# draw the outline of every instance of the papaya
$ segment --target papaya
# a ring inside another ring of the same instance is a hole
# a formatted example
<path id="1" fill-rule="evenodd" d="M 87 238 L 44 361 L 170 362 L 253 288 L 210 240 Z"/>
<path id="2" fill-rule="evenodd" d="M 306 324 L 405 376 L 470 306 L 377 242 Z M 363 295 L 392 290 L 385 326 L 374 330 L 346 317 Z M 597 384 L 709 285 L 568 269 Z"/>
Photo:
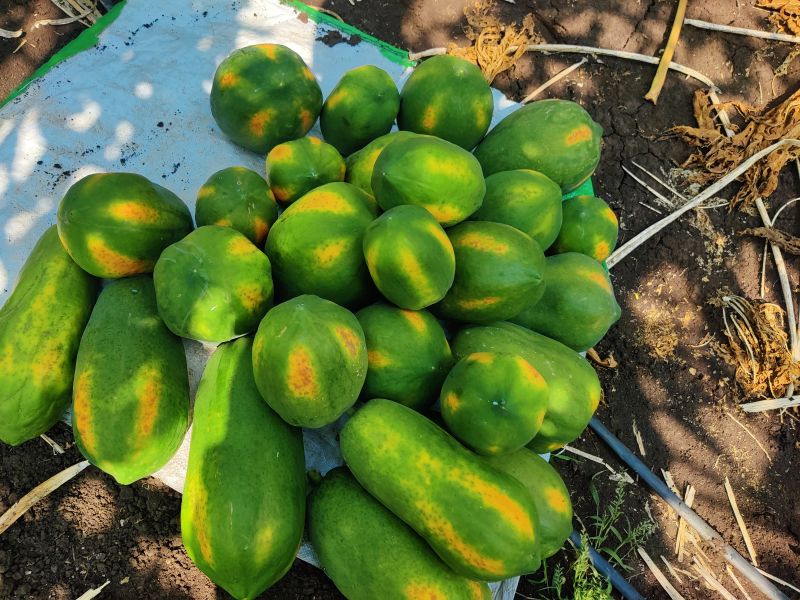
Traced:
<path id="1" fill-rule="evenodd" d="M 70 403 L 75 365 L 80 339 L 91 313 L 97 294 L 98 282 L 72 260 L 61 243 L 55 226 L 50 226 L 39 239 L 21 270 L 16 285 L 0 311 L 0 441 L 15 446 L 34 438 L 48 430 L 63 414 Z"/>
<path id="2" fill-rule="evenodd" d="M 358 482 L 379 501 L 423 537 L 444 562 L 459 575 L 479 580 L 494 581 L 534 571 L 541 565 L 538 538 L 538 519 L 530 495 L 521 483 L 491 467 L 430 420 L 409 408 L 386 399 L 372 399 L 356 412 L 345 425 L 340 435 L 342 456 Z"/>
<path id="3" fill-rule="evenodd" d="M 491 88 L 479 68 L 470 62 L 452 55 L 442 55 L 427 59 L 416 67 L 404 85 L 401 94 L 398 124 L 400 129 L 436 136 L 470 150 L 476 146 L 488 129 L 491 122 L 494 105 Z"/>
<path id="4" fill-rule="evenodd" d="M 576 439 L 586 427 L 598 406 L 602 393 L 598 376 L 590 364 L 576 352 L 559 342 L 511 323 L 501 322 L 488 325 L 464 328 L 457 334 L 452 345 L 454 355 L 458 360 L 476 352 L 501 352 L 520 356 L 530 363 L 544 378 L 548 385 L 547 411 L 540 430 L 527 447 L 538 453 L 551 452 Z"/>
<path id="5" fill-rule="evenodd" d="M 325 101 L 320 116 L 320 127 L 326 141 L 334 146 L 345 156 L 359 150 L 373 140 L 389 132 L 399 111 L 400 98 L 395 83 L 386 71 L 371 65 L 364 65 L 350 70 L 344 74 Z"/>
<path id="6" fill-rule="evenodd" d="M 368 194 L 377 210 L 377 204 L 374 200 L 374 191 L 372 187 L 372 179 L 375 163 L 385 147 L 395 141 L 399 141 L 416 137 L 414 133 L 406 131 L 393 131 L 375 139 L 361 149 L 349 155 L 346 160 L 346 172 L 345 181 L 354 185 Z"/>
<path id="7" fill-rule="evenodd" d="M 183 543 L 190 558 L 210 579 L 238 600 L 253 599 L 282 577 L 291 566 L 301 543 L 305 516 L 306 479 L 301 431 L 286 424 L 263 402 L 255 385 L 251 361 L 252 339 L 245 337 L 220 345 L 207 363 L 197 393 L 186 477 L 181 504 L 180 520 Z"/>
<path id="8" fill-rule="evenodd" d="M 507 454 L 523 447 L 532 440 L 541 427 L 547 407 L 548 387 L 543 377 L 528 361 L 517 355 L 488 352 L 477 352 L 463 357 L 452 369 L 445 380 L 440 395 L 441 412 L 448 429 L 460 440 L 480 455 Z"/>
<path id="9" fill-rule="evenodd" d="M 346 309 L 316 296 L 302 295 L 278 305 L 269 311 L 259 326 L 253 346 L 253 365 L 256 384 L 265 401 L 289 424 L 309 428 L 318 428 L 332 423 L 354 404 L 360 392 L 366 376 L 368 364 L 364 333 L 356 317 Z"/>
<path id="10" fill-rule="evenodd" d="M 58 234 L 65 248 L 75 262 L 88 273 L 103 278 L 116 278 L 152 272 L 156 261 L 167 246 L 178 241 L 193 230 L 192 218 L 188 208 L 175 194 L 140 175 L 129 173 L 107 173 L 88 175 L 72 185 L 61 201 L 57 213 Z"/>
<path id="11" fill-rule="evenodd" d="M 435 308 L 445 318 L 469 322 L 487 322 L 514 317 L 545 291 L 543 275 L 545 260 L 541 247 L 528 235 L 509 225 L 484 221 L 467 221 L 448 230 L 448 236 L 454 248 L 456 265 L 454 283 L 443 299 Z"/>
<path id="12" fill-rule="evenodd" d="M 414 204 L 427 209 L 443 227 L 454 225 L 466 219 L 480 207 L 485 191 L 485 183 L 480 165 L 473 155 L 457 145 L 435 137 L 419 135 L 403 140 L 394 141 L 384 148 L 375 163 L 372 175 L 371 183 L 375 198 L 382 209 L 387 210 L 397 205 Z"/>
<path id="13" fill-rule="evenodd" d="M 436 318 L 426 310 L 415 311 L 405 310 L 383 303 L 376 303 L 361 310 L 356 314 L 365 336 L 368 360 L 368 369 L 361 396 L 368 398 L 379 397 L 389 399 L 421 411 L 434 403 L 444 380 L 454 362 L 444 329 Z"/>
<path id="14" fill-rule="evenodd" d="M 220 342 L 254 331 L 272 303 L 273 291 L 270 261 L 252 242 L 236 230 L 215 225 L 201 227 L 179 242 L 166 249 L 156 264 L 154 279 L 159 312 L 167 327 L 176 335 L 201 341 Z"/>
<path id="15" fill-rule="evenodd" d="M 187 366 L 182 341 L 168 330 L 158 315 L 154 288 L 151 276 L 139 276 L 111 282 L 101 292 L 85 330 L 78 351 L 73 391 L 72 422 L 76 442 L 82 454 L 93 464 L 124 486 L 151 474 L 164 465 L 178 449 L 187 429 L 189 414 L 189 387 Z"/>
<path id="16" fill-rule="evenodd" d="M 423 539 L 360 486 L 348 469 L 340 467 L 329 472 L 308 497 L 308 526 L 311 542 L 325 572 L 349 600 L 398 600 L 437 599 L 490 600 L 491 594 L 488 585 L 455 574 L 444 564 Z"/>
<path id="17" fill-rule="evenodd" d="M 195 217 L 198 227 L 206 225 L 215 225 L 231 227 L 244 235 L 256 246 L 262 247 L 269 229 L 278 217 L 278 209 L 275 199 L 264 178 L 257 173 L 244 167 L 235 166 L 220 170 L 209 177 L 198 192 L 195 208 Z"/>
<path id="18" fill-rule="evenodd" d="M 221 131 L 235 143 L 249 150 L 265 155 L 277 144 L 302 137 L 310 130 L 318 118 L 322 105 L 322 93 L 316 78 L 299 55 L 285 46 L 276 44 L 257 44 L 235 50 L 222 61 L 214 74 L 210 96 L 211 113 Z"/>
<path id="19" fill-rule="evenodd" d="M 562 197 L 560 188 L 557 184 L 541 173 L 526 169 L 521 169 L 496 173 L 486 177 L 486 191 L 481 208 L 471 216 L 469 220 L 488 221 L 508 224 L 527 234 L 538 243 L 543 250 L 547 250 L 557 237 L 562 226 Z"/>
<path id="20" fill-rule="evenodd" d="M 553 252 L 559 254 L 569 252 L 578 252 L 586 255 L 600 262 L 605 261 L 610 255 L 616 245 L 618 236 L 618 220 L 616 215 L 606 202 L 599 198 L 588 195 L 580 195 L 565 200 L 563 204 L 563 223 L 553 246 Z"/>
<path id="21" fill-rule="evenodd" d="M 487 456 L 486 459 L 491 466 L 512 476 L 521 482 L 529 492 L 536 507 L 540 525 L 539 534 L 540 546 L 543 560 L 560 551 L 571 532 L 573 511 L 571 500 L 566 485 L 556 469 L 538 454 L 526 448 L 522 448 L 510 454 L 493 456 Z"/>
<path id="22" fill-rule="evenodd" d="M 521 325 L 561 342 L 577 351 L 584 351 L 598 343 L 621 315 L 621 310 L 616 301 L 610 279 L 603 265 L 586 255 L 574 252 L 552 255 L 546 259 L 544 273 L 546 285 L 542 297 L 510 320 L 514 323 Z"/>
<path id="23" fill-rule="evenodd" d="M 312 136 L 277 144 L 267 155 L 266 160 L 267 181 L 275 198 L 283 204 L 290 204 L 311 190 L 327 183 L 344 181 L 346 167 L 344 160 L 335 147 Z"/>
<path id="24" fill-rule="evenodd" d="M 389 300 L 401 308 L 416 310 L 432 305 L 442 299 L 453 283 L 456 268 L 453 247 L 445 232 L 433 216 L 422 207 L 413 205 L 401 205 L 388 210 L 371 223 L 365 231 L 363 242 L 364 256 L 373 281 L 380 292 Z"/>
<path id="25" fill-rule="evenodd" d="M 580 105 L 572 101 L 556 99 L 547 99 L 532 102 L 511 113 L 493 128 L 477 147 L 474 153 L 481 165 L 485 176 L 504 171 L 519 169 L 529 169 L 541 172 L 561 187 L 562 194 L 577 189 L 593 173 L 599 162 L 601 146 L 602 129 Z"/>

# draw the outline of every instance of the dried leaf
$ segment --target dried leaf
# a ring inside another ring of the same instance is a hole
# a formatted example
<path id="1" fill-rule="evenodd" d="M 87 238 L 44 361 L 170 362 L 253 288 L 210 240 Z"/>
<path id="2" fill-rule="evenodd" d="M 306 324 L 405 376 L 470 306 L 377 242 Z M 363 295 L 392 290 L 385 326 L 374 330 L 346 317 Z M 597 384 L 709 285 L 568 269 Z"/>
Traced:
<path id="1" fill-rule="evenodd" d="M 784 251 L 794 255 L 800 255 L 800 238 L 791 235 L 781 230 L 775 228 L 761 227 L 743 229 L 740 233 L 744 235 L 750 235 L 765 238 L 776 245 Z"/>
<path id="2" fill-rule="evenodd" d="M 757 7 L 774 11 L 770 16 L 770 22 L 779 30 L 780 30 L 800 36 L 800 0 L 759 0 L 755 3 Z"/>

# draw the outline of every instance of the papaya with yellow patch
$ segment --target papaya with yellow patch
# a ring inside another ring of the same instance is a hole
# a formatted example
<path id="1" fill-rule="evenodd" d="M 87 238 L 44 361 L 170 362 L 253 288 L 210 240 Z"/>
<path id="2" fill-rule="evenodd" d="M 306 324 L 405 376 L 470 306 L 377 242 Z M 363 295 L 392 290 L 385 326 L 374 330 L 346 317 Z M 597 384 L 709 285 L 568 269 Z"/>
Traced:
<path id="1" fill-rule="evenodd" d="M 222 61 L 214 74 L 210 96 L 211 113 L 221 131 L 239 146 L 264 155 L 280 143 L 303 137 L 317 121 L 322 105 L 322 92 L 315 77 L 301 57 L 288 47 L 277 44 L 257 44 L 235 50 Z"/>
<path id="2" fill-rule="evenodd" d="M 306 481 L 302 435 L 299 429 L 289 426 L 264 403 L 255 385 L 251 360 L 252 338 L 244 337 L 219 346 L 207 363 L 197 391 L 185 483 L 181 503 L 181 533 L 184 546 L 191 560 L 214 582 L 238 600 L 252 599 L 279 580 L 291 566 L 301 542 L 305 515 Z"/>
<path id="3" fill-rule="evenodd" d="M 340 467 L 328 472 L 324 478 L 312 491 L 308 500 L 308 528 L 310 540 L 323 569 L 346 598 L 350 600 L 434 600 L 438 599 L 479 600 L 491 600 L 489 585 L 456 574 L 447 567 L 421 537 L 364 489 L 346 468 Z"/>
<path id="4" fill-rule="evenodd" d="M 58 234 L 67 252 L 78 265 L 90 274 L 104 278 L 117 278 L 152 272 L 156 261 L 166 247 L 184 237 L 193 229 L 192 218 L 187 206 L 172 192 L 140 175 L 132 173 L 103 173 L 86 176 L 71 186 L 61 201 L 57 213 Z"/>
<path id="5" fill-rule="evenodd" d="M 448 227 L 461 222 L 478 210 L 482 203 L 486 187 L 480 165 L 472 154 L 455 144 L 432 136 L 420 135 L 408 139 L 395 141 L 383 149 L 374 165 L 371 183 L 375 198 L 383 211 L 399 205 L 413 204 L 421 206 L 429 211 L 443 227 Z"/>
<path id="6" fill-rule="evenodd" d="M 428 418 L 405 406 L 386 399 L 373 399 L 356 412 L 345 425 L 340 435 L 342 456 L 358 482 L 379 501 L 424 538 L 445 563 L 459 575 L 485 581 L 496 581 L 537 570 L 540 565 L 538 534 L 539 524 L 535 508 L 527 491 L 517 480 L 491 467 Z"/>
<path id="7" fill-rule="evenodd" d="M 302 427 L 317 428 L 332 423 L 354 404 L 364 383 L 368 366 L 366 345 L 363 331 L 356 317 L 347 309 L 313 295 L 303 295 L 278 305 L 269 311 L 256 332 L 253 350 L 253 367 L 257 386 L 267 404 L 289 424 Z"/>
<path id="8" fill-rule="evenodd" d="M 545 251 L 553 244 L 562 227 L 562 196 L 560 188 L 557 184 L 541 173 L 527 169 L 521 169 L 496 173 L 486 177 L 486 191 L 481 208 L 469 218 L 473 220 L 497 222 L 513 226 L 533 238 Z"/>
<path id="9" fill-rule="evenodd" d="M 584 254 L 569 252 L 551 256 L 546 259 L 544 273 L 546 283 L 544 293 L 540 299 L 517 315 L 511 321 L 556 340 L 578 351 L 588 350 L 602 339 L 610 328 L 621 317 L 621 310 L 616 300 L 609 276 L 602 264 Z"/>
<path id="10" fill-rule="evenodd" d="M 273 289 L 270 260 L 247 237 L 232 228 L 215 225 L 208 225 L 199 228 L 185 238 L 165 250 L 155 266 L 154 279 L 159 313 L 169 329 L 178 336 L 205 342 L 223 342 L 254 331 L 272 303 Z"/>
<path id="11" fill-rule="evenodd" d="M 545 258 L 541 247 L 528 235 L 509 225 L 485 221 L 469 221 L 447 230 L 455 252 L 456 266 L 454 283 L 443 299 L 435 308 L 445 318 L 468 322 L 486 322 L 507 319 L 516 315 L 525 308 L 530 300 L 542 294 L 544 287 L 543 275 Z"/>
<path id="12" fill-rule="evenodd" d="M 577 438 L 584 430 L 596 410 L 603 394 L 597 374 L 587 360 L 560 342 L 506 321 L 487 325 L 463 328 L 454 339 L 452 345 L 454 356 L 459 359 L 477 352 L 501 352 L 520 356 L 532 365 L 544 378 L 548 386 L 547 410 L 541 428 L 527 447 L 538 453 L 554 451 Z"/>
<path id="13" fill-rule="evenodd" d="M 361 149 L 349 155 L 346 160 L 346 173 L 345 180 L 367 193 L 377 210 L 377 204 L 374 200 L 374 191 L 372 187 L 372 176 L 375 164 L 383 149 L 391 143 L 415 137 L 414 133 L 406 131 L 393 131 L 375 139 Z"/>
<path id="14" fill-rule="evenodd" d="M 278 144 L 267 154 L 266 163 L 267 180 L 275 199 L 284 204 L 290 204 L 311 190 L 328 183 L 344 181 L 346 167 L 344 160 L 335 147 L 312 136 Z"/>
<path id="15" fill-rule="evenodd" d="M 81 341 L 77 359 L 73 389 L 72 422 L 76 442 L 82 454 L 93 464 L 124 486 L 147 476 L 161 468 L 178 449 L 186 432 L 189 414 L 189 386 L 186 360 L 182 342 L 167 329 L 158 314 L 153 283 L 151 276 L 139 276 L 113 282 L 104 288 L 97 301 Z"/>
<path id="16" fill-rule="evenodd" d="M 458 361 L 445 379 L 440 396 L 440 405 L 443 419 L 451 433 L 465 444 L 481 455 L 497 455 L 510 453 L 523 447 L 533 439 L 540 429 L 546 412 L 549 389 L 542 375 L 527 361 L 519 355 L 491 352 L 479 352 L 465 356 Z"/>
<path id="17" fill-rule="evenodd" d="M 474 148 L 486 133 L 490 125 L 494 106 L 491 88 L 478 67 L 468 61 L 452 55 L 442 55 L 427 59 L 416 67 L 402 88 L 398 124 L 400 129 L 436 136 L 458 145 L 467 150 Z"/>
<path id="18" fill-rule="evenodd" d="M 567 199 L 563 204 L 563 222 L 557 238 L 553 246 L 553 252 L 559 254 L 569 252 L 578 252 L 586 255 L 600 262 L 605 261 L 614 249 L 618 238 L 618 219 L 613 211 L 604 200 L 590 195 L 580 195 Z"/>
<path id="19" fill-rule="evenodd" d="M 475 150 L 475 154 L 481 165 L 486 176 L 503 171 L 529 169 L 541 172 L 560 186 L 563 193 L 575 190 L 592 175 L 599 162 L 601 148 L 602 128 L 583 107 L 572 101 L 556 99 L 548 99 L 532 102 L 511 113 L 492 129 Z"/>
<path id="20" fill-rule="evenodd" d="M 70 403 L 75 365 L 80 340 L 96 298 L 98 285 L 96 279 L 83 270 L 70 258 L 59 239 L 56 227 L 51 225 L 39 239 L 20 271 L 16 285 L 0 310 L 0 441 L 15 446 L 41 435 L 56 423 Z"/>
<path id="21" fill-rule="evenodd" d="M 402 205 L 389 209 L 367 226 L 363 241 L 364 256 L 373 281 L 378 289 L 386 298 L 399 307 L 414 310 L 422 309 L 441 300 L 453 284 L 455 273 L 455 257 L 452 245 L 444 230 L 430 213 L 422 207 L 413 205 Z"/>
<path id="22" fill-rule="evenodd" d="M 347 71 L 342 77 L 324 102 L 320 116 L 320 127 L 325 140 L 334 146 L 345 156 L 359 150 L 373 140 L 389 132 L 398 113 L 400 101 L 399 93 L 393 80 L 384 70 L 372 65 L 364 65 Z"/>
<path id="23" fill-rule="evenodd" d="M 556 469 L 538 454 L 525 447 L 510 454 L 486 457 L 490 465 L 516 478 L 527 488 L 536 507 L 540 525 L 539 534 L 540 546 L 543 559 L 549 558 L 561 549 L 572 531 L 573 508 L 567 487 Z"/>
<path id="24" fill-rule="evenodd" d="M 217 225 L 230 227 L 240 232 L 258 247 L 263 247 L 269 229 L 278 217 L 278 207 L 272 193 L 263 177 L 254 171 L 241 166 L 235 166 L 218 171 L 209 177 L 198 192 L 195 208 L 195 217 L 198 227 L 208 225 Z"/>
<path id="25" fill-rule="evenodd" d="M 278 294 L 284 299 L 304 294 L 313 294 L 351 308 L 365 306 L 376 294 L 362 250 L 364 232 L 376 215 L 363 191 L 348 183 L 337 182 L 320 186 L 305 195 L 286 209 L 271 229 L 267 239 L 266 252 L 271 262 Z"/>
<path id="26" fill-rule="evenodd" d="M 377 303 L 360 310 L 356 315 L 364 332 L 368 356 L 368 370 L 362 393 L 365 398 L 381 397 L 389 399 L 421 411 L 431 406 L 437 398 L 442 384 L 454 362 L 444 329 L 436 318 L 426 310 L 413 311 L 401 309 L 385 303 Z"/>

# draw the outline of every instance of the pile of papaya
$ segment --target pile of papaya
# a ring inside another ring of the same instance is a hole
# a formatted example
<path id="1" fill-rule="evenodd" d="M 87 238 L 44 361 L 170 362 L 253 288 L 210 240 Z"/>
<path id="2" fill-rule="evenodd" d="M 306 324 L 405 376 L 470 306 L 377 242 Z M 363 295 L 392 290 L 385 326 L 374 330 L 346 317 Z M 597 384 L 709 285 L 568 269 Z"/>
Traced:
<path id="1" fill-rule="evenodd" d="M 580 353 L 597 343 L 621 314 L 604 262 L 617 243 L 617 218 L 603 199 L 569 195 L 592 175 L 600 158 L 602 129 L 580 105 L 566 100 L 541 100 L 517 109 L 492 128 L 493 92 L 477 67 L 454 56 L 438 56 L 419 64 L 399 91 L 389 74 L 372 65 L 349 70 L 325 99 L 315 76 L 297 53 L 282 45 L 264 44 L 237 49 L 216 69 L 209 101 L 221 144 L 235 143 L 264 157 L 265 172 L 225 165 L 199 188 L 193 210 L 172 192 L 136 173 L 92 174 L 72 184 L 58 207 L 57 222 L 38 241 L 0 315 L 0 440 L 16 446 L 53 426 L 71 403 L 75 440 L 87 460 L 126 485 L 162 468 L 179 447 L 190 421 L 190 395 L 183 338 L 219 345 L 205 367 L 193 407 L 193 430 L 181 512 L 182 540 L 194 564 L 237 599 L 253 598 L 285 575 L 306 533 L 325 571 L 348 599 L 489 598 L 487 583 L 534 571 L 561 547 L 571 530 L 572 508 L 567 489 L 555 469 L 538 454 L 555 451 L 581 434 L 598 406 L 602 392 L 596 373 Z M 322 476 L 306 473 L 302 431 L 335 425 L 345 465 Z M 319 118 L 323 139 L 306 135 Z"/>

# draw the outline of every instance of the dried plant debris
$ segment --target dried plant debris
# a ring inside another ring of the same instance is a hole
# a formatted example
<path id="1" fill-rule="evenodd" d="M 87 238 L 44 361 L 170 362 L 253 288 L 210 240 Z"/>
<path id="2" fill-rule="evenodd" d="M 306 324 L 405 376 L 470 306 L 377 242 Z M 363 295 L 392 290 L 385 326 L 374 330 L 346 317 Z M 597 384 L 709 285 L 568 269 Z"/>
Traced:
<path id="1" fill-rule="evenodd" d="M 800 137 L 800 88 L 781 104 L 769 110 L 761 110 L 744 102 L 732 101 L 714 106 L 707 90 L 696 90 L 694 100 L 694 112 L 698 127 L 684 126 L 673 127 L 670 131 L 698 150 L 690 156 L 682 166 L 694 170 L 692 181 L 705 185 L 722 178 L 745 160 L 781 139 Z M 787 163 L 800 157 L 800 147 L 786 147 L 778 148 L 743 174 L 743 184 L 731 201 L 731 209 L 741 203 L 748 207 L 758 198 L 766 199 L 777 189 L 780 171 Z M 740 127 L 733 124 L 734 136 L 729 138 L 718 129 L 716 117 L 717 111 L 729 108 L 737 110 L 742 120 Z"/>
<path id="2" fill-rule="evenodd" d="M 800 35 L 800 0 L 757 0 L 756 7 L 771 10 L 770 21 L 777 30 L 796 35 Z"/>
<path id="3" fill-rule="evenodd" d="M 711 304 L 722 308 L 727 344 L 714 343 L 715 351 L 736 368 L 735 378 L 747 397 L 761 397 L 768 398 L 783 397 L 790 384 L 800 385 L 800 363 L 793 361 L 788 345 L 788 337 L 784 330 L 784 310 L 778 305 L 766 302 L 756 303 L 730 293 L 726 290 L 721 290 L 718 295 L 710 300 Z"/>
<path id="4" fill-rule="evenodd" d="M 791 235 L 781 230 L 770 227 L 756 227 L 742 230 L 741 234 L 764 238 L 777 246 L 783 251 L 793 255 L 800 255 L 800 238 Z"/>
<path id="5" fill-rule="evenodd" d="M 640 338 L 645 345 L 649 348 L 649 354 L 654 358 L 662 360 L 666 360 L 675 356 L 675 352 L 679 344 L 679 337 L 674 323 L 669 316 L 658 310 L 650 310 L 644 314 L 643 325 L 640 331 Z"/>
<path id="6" fill-rule="evenodd" d="M 447 53 L 469 60 L 480 68 L 488 82 L 491 83 L 497 75 L 511 68 L 524 55 L 529 44 L 540 43 L 543 39 L 536 32 L 532 14 L 526 15 L 520 27 L 515 24 L 502 24 L 493 13 L 496 5 L 494 0 L 477 0 L 474 4 L 463 9 L 468 23 L 464 32 L 470 42 L 469 46 L 458 46 L 452 42 L 447 49 Z"/>

